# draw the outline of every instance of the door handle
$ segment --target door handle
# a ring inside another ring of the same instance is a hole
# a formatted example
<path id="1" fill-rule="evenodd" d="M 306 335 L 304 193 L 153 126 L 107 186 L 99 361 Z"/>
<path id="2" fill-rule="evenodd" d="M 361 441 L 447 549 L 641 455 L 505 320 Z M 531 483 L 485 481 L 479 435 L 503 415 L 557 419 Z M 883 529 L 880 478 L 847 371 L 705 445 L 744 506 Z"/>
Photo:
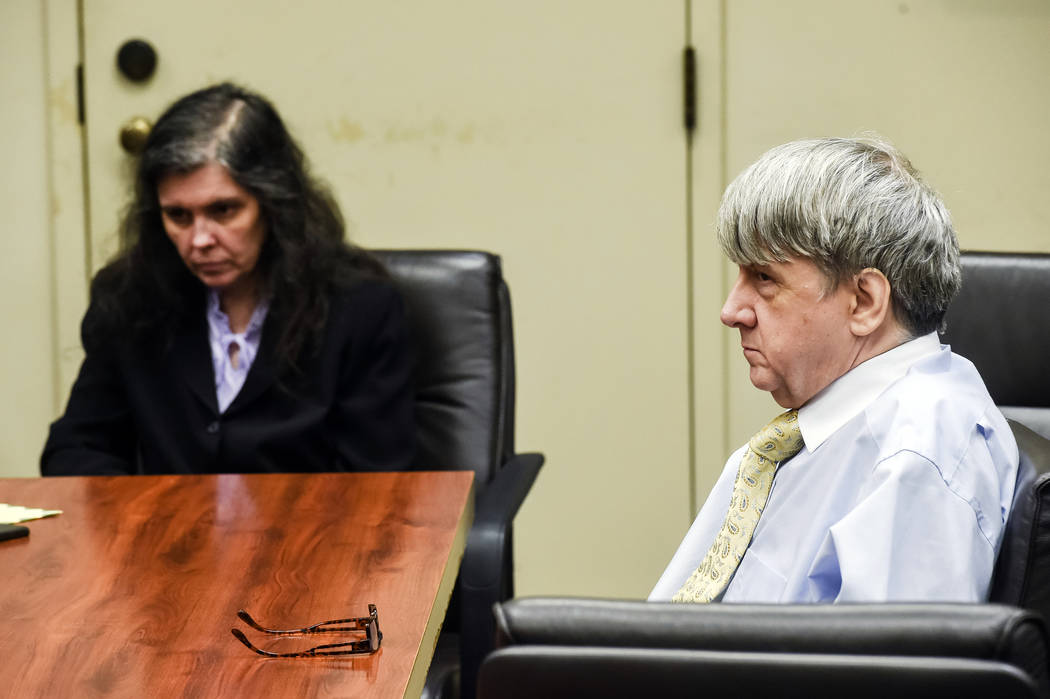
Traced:
<path id="1" fill-rule="evenodd" d="M 143 149 L 152 127 L 150 120 L 144 117 L 136 116 L 126 121 L 120 130 L 119 135 L 120 144 L 127 153 L 133 155 L 138 155 Z"/>

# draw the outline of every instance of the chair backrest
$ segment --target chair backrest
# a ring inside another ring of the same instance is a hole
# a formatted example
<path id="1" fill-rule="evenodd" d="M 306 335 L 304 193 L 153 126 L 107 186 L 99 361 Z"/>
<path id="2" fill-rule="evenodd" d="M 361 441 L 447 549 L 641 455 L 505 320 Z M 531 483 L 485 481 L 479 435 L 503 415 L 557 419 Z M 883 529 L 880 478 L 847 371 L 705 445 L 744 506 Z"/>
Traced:
<path id="1" fill-rule="evenodd" d="M 1047 369 L 1047 349 L 1050 345 L 1050 324 L 1047 320 L 1046 304 L 1050 294 L 1050 254 L 963 252 L 962 257 L 962 288 L 949 309 L 942 341 L 951 345 L 953 351 L 971 360 L 980 372 L 993 399 L 1007 417 L 1015 419 L 1050 439 L 1050 373 Z"/>
<path id="2" fill-rule="evenodd" d="M 417 351 L 416 397 L 419 444 L 416 466 L 428 469 L 474 469 L 477 487 L 480 492 L 514 452 L 514 355 L 509 291 L 503 279 L 500 257 L 486 252 L 445 250 L 373 250 L 369 251 L 386 266 L 405 301 Z"/>
<path id="3" fill-rule="evenodd" d="M 1018 606 L 1037 611 L 1050 621 L 1050 441 L 1025 426 L 1011 420 L 1010 424 L 1019 448 L 1020 461 L 1012 507 L 1007 522 L 999 555 L 993 575 L 989 599 L 993 602 Z"/>
<path id="4" fill-rule="evenodd" d="M 895 687 L 894 696 L 1039 696 L 1048 693 L 1047 634 L 1044 619 L 1031 611 L 997 605 L 949 604 L 793 605 L 687 605 L 606 600 L 535 598 L 509 601 L 496 606 L 498 650 L 482 664 L 479 697 L 554 696 L 720 696 L 735 686 L 737 696 L 756 696 L 761 685 L 775 696 L 886 696 L 887 688 Z M 985 695 L 972 693 L 979 686 Z"/>

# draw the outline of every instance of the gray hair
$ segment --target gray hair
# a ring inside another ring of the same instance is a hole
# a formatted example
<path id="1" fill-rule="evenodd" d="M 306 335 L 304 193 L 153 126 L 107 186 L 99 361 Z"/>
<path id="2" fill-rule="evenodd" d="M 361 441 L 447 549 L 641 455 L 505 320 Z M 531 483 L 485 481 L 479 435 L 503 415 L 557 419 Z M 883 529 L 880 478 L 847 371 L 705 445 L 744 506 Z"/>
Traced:
<path id="1" fill-rule="evenodd" d="M 724 254 L 738 265 L 762 265 L 795 257 L 810 259 L 825 275 L 828 291 L 867 267 L 880 270 L 889 280 L 895 317 L 913 337 L 938 329 L 961 282 L 958 243 L 948 211 L 938 194 L 922 180 L 907 158 L 892 145 L 876 138 L 802 140 L 788 143 L 767 152 L 729 184 L 718 213 L 717 236 Z"/>

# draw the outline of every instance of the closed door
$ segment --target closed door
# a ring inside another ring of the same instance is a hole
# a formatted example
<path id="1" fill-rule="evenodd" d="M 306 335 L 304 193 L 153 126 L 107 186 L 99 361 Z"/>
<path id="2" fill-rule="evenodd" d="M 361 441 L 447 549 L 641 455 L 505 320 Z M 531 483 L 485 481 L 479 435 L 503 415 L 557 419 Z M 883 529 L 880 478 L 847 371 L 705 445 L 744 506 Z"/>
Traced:
<path id="1" fill-rule="evenodd" d="M 109 0 L 84 3 L 87 134 L 91 199 L 91 266 L 96 270 L 111 254 L 130 161 L 118 144 L 117 131 L 135 115 L 153 119 L 174 98 L 209 82 L 233 78 L 271 97 L 321 176 L 331 184 L 357 243 L 379 247 L 483 248 L 502 254 L 513 294 L 518 356 L 518 448 L 545 451 L 549 462 L 516 525 L 520 590 L 620 594 L 646 591 L 666 559 L 667 547 L 654 551 L 646 542 L 675 542 L 689 516 L 689 465 L 685 136 L 681 123 L 681 55 L 685 20 L 681 3 L 532 2 L 528 3 L 325 0 L 295 4 L 253 1 L 152 3 Z M 119 73 L 113 57 L 130 38 L 150 43 L 158 58 L 155 74 L 141 84 Z"/>

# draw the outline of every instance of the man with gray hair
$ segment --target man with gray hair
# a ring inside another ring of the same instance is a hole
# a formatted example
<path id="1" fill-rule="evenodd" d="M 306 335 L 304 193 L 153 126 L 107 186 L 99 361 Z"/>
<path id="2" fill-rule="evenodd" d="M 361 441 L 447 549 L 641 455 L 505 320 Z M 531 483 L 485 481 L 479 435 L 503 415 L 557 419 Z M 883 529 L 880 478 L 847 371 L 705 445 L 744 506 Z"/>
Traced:
<path id="1" fill-rule="evenodd" d="M 709 497 L 650 596 L 650 601 L 818 602 L 912 600 L 985 601 L 1014 490 L 1019 455 L 1010 430 L 971 363 L 940 344 L 936 332 L 961 281 L 957 240 L 945 205 L 893 145 L 874 139 L 826 139 L 791 142 L 767 152 L 728 187 L 719 212 L 717 234 L 722 250 L 740 269 L 720 315 L 723 323 L 739 331 L 752 383 L 787 410 L 731 456 Z"/>

